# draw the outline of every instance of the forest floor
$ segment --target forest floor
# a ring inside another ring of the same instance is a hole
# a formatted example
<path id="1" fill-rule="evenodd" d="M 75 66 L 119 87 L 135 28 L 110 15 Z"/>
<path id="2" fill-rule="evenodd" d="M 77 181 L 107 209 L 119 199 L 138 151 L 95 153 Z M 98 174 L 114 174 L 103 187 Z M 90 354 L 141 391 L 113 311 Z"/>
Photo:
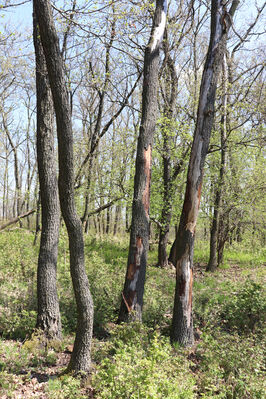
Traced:
<path id="1" fill-rule="evenodd" d="M 64 234 L 60 242 L 58 264 L 58 282 L 64 337 L 62 342 L 45 345 L 39 333 L 31 334 L 36 318 L 36 269 L 38 248 L 32 246 L 33 234 L 15 230 L 0 235 L 0 335 L 0 399 L 36 398 L 47 399 L 79 399 L 83 398 L 106 399 L 191 399 L 195 398 L 260 399 L 265 397 L 265 302 L 265 262 L 261 251 L 248 251 L 238 247 L 231 247 L 226 251 L 224 265 L 214 274 L 205 273 L 207 250 L 206 243 L 199 243 L 195 250 L 194 277 L 194 322 L 197 338 L 194 346 L 189 349 L 169 346 L 169 337 L 175 282 L 175 271 L 156 269 L 156 248 L 150 254 L 147 274 L 143 325 L 117 326 L 116 321 L 127 256 L 127 241 L 106 237 L 98 240 L 86 238 L 87 269 L 95 306 L 94 335 L 92 349 L 92 373 L 87 379 L 79 380 L 63 373 L 69 361 L 74 337 L 75 319 L 74 301 L 69 274 L 67 240 Z"/>

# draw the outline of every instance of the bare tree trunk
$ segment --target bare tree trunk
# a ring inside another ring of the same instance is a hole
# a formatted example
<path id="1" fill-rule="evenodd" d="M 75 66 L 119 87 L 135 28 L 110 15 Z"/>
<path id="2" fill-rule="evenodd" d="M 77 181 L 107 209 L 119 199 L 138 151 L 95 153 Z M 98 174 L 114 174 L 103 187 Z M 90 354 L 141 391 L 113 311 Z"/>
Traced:
<path id="1" fill-rule="evenodd" d="M 150 39 L 145 51 L 144 64 L 144 74 L 142 98 L 142 115 L 137 148 L 134 185 L 134 195 L 132 207 L 132 219 L 127 269 L 119 316 L 119 322 L 125 321 L 129 319 L 137 320 L 141 320 L 146 269 L 147 257 L 149 246 L 149 218 L 150 196 L 151 162 L 153 139 L 156 124 L 157 110 L 158 73 L 159 65 L 159 50 L 163 37 L 166 21 L 167 4 L 166 0 L 157 0 Z"/>
<path id="2" fill-rule="evenodd" d="M 3 124 L 10 146 L 11 146 L 14 158 L 14 167 L 15 187 L 16 187 L 15 196 L 14 208 L 15 212 L 14 211 L 14 216 L 19 216 L 21 212 L 21 182 L 19 170 L 19 162 L 18 158 L 17 147 L 13 141 L 11 135 L 9 131 L 8 124 L 4 116 L 3 119 Z M 19 221 L 20 227 L 22 227 L 22 223 L 23 222 Z"/>
<path id="3" fill-rule="evenodd" d="M 41 40 L 45 56 L 56 116 L 59 159 L 59 189 L 60 203 L 63 216 L 67 228 L 69 239 L 70 261 L 70 268 L 77 307 L 77 328 L 73 351 L 70 362 L 68 366 L 68 371 L 72 370 L 75 374 L 81 372 L 89 373 L 91 362 L 91 357 L 90 353 L 91 345 L 93 321 L 93 303 L 84 263 L 84 247 L 82 225 L 79 217 L 77 214 L 74 199 L 74 176 L 73 153 L 73 139 L 71 119 L 71 114 L 64 74 L 63 61 L 60 53 L 58 37 L 56 32 L 52 15 L 52 9 L 49 0 L 33 0 L 34 7 L 40 31 Z"/>
<path id="4" fill-rule="evenodd" d="M 173 204 L 174 187 L 174 183 L 177 177 L 182 170 L 182 166 L 186 157 L 189 147 L 185 149 L 181 157 L 181 160 L 174 164 L 171 154 L 174 145 L 173 140 L 173 116 L 177 94 L 178 79 L 174 62 L 170 55 L 167 34 L 166 30 L 163 44 L 166 61 L 165 91 L 164 98 L 165 96 L 164 117 L 164 122 L 162 125 L 163 149 L 162 157 L 163 159 L 163 203 L 159 226 L 158 262 L 158 266 L 163 268 L 168 267 L 168 263 L 167 248 Z"/>
<path id="5" fill-rule="evenodd" d="M 7 220 L 8 218 L 8 189 L 9 185 L 8 166 L 8 153 L 7 142 L 5 142 L 5 160 L 4 179 L 3 195 L 2 214 L 3 220 Z"/>
<path id="6" fill-rule="evenodd" d="M 215 199 L 213 217 L 210 238 L 210 255 L 208 264 L 206 270 L 209 271 L 215 271 L 218 265 L 217 260 L 217 250 L 218 228 L 222 198 L 223 191 L 224 187 L 224 180 L 226 165 L 226 152 L 227 126 L 227 94 L 227 84 L 228 80 L 226 54 L 224 54 L 223 65 L 223 74 L 222 81 L 223 91 L 222 106 L 221 129 L 221 161 L 220 165 L 219 178 L 217 184 Z"/>
<path id="7" fill-rule="evenodd" d="M 216 92 L 218 78 L 225 50 L 227 32 L 232 20 L 233 15 L 238 4 L 238 0 L 234 0 L 229 13 L 227 11 L 222 0 L 212 0 L 211 13 L 211 30 L 209 47 L 202 77 L 198 108 L 196 125 L 188 169 L 186 191 L 179 227 L 176 239 L 176 285 L 173 316 L 172 324 L 171 337 L 172 342 L 178 342 L 185 346 L 189 346 L 193 344 L 194 339 L 193 328 L 192 305 L 193 265 L 193 253 L 194 247 L 195 231 L 199 209 L 204 166 L 205 158 L 207 154 L 214 117 L 214 107 Z"/>
<path id="8" fill-rule="evenodd" d="M 41 240 L 40 245 L 38 262 L 37 285 L 38 308 L 37 321 L 36 327 L 43 330 L 48 339 L 61 339 L 61 321 L 56 283 L 57 279 L 57 263 L 60 217 L 60 211 L 54 149 L 53 124 L 53 103 L 49 83 L 45 59 L 41 42 L 39 38 L 39 31 L 35 15 L 33 17 L 33 33 L 36 62 L 36 82 L 37 104 L 37 157 L 40 189 L 42 222 Z"/>

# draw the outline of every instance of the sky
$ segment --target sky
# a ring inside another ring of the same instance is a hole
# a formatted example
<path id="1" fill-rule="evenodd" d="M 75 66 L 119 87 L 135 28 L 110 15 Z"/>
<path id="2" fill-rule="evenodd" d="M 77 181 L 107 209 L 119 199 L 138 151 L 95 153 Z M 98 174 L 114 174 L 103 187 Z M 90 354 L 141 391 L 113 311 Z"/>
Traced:
<path id="1" fill-rule="evenodd" d="M 12 7 L 3 11 L 1 16 L 3 21 L 6 23 L 10 23 L 16 27 L 20 30 L 25 28 L 30 31 L 31 30 L 32 8 L 32 0 L 30 2 L 20 6 L 16 7 Z M 241 2 L 241 8 L 237 12 L 237 16 L 235 24 L 240 27 L 243 26 L 243 21 L 252 21 L 256 14 L 256 9 L 254 5 L 255 1 L 245 0 Z M 257 0 L 256 2 L 260 8 L 264 4 L 264 0 Z M 6 1 L 0 0 L 0 6 Z M 264 23 L 266 18 L 266 13 L 264 13 Z M 16 0 L 17 3 L 24 0 Z M 57 0 L 57 5 L 59 2 Z"/>

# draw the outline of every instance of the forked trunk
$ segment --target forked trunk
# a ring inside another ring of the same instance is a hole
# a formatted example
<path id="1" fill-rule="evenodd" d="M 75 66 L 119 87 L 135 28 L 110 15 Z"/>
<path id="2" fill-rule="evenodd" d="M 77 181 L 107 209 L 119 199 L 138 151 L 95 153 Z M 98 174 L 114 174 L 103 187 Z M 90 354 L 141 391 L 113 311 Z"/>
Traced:
<path id="1" fill-rule="evenodd" d="M 84 247 L 82 225 L 79 217 L 76 211 L 74 199 L 74 177 L 73 140 L 70 105 L 68 99 L 68 94 L 65 81 L 63 62 L 60 52 L 58 39 L 54 24 L 50 2 L 47 0 L 34 0 L 34 9 L 39 27 L 41 40 L 45 56 L 56 116 L 59 160 L 59 194 L 62 213 L 68 232 L 70 256 L 70 269 L 77 307 L 77 328 L 73 351 L 69 365 L 68 370 L 76 373 L 89 371 L 91 362 L 90 350 L 91 346 L 93 319 L 93 303 L 84 263 Z"/>

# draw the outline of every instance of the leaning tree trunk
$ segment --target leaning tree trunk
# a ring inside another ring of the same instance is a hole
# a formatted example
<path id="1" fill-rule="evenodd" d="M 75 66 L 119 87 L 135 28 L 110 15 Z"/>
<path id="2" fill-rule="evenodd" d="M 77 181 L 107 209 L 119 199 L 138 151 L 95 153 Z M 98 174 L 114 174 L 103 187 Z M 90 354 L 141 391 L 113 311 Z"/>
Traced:
<path id="1" fill-rule="evenodd" d="M 219 219 L 221 211 L 222 196 L 224 187 L 224 180 L 226 165 L 226 147 L 227 117 L 227 83 L 228 79 L 227 74 L 227 67 L 226 54 L 224 54 L 223 65 L 223 74 L 222 81 L 223 91 L 222 106 L 221 129 L 221 161 L 220 165 L 219 178 L 217 184 L 214 206 L 213 217 L 210 238 L 210 255 L 206 271 L 215 271 L 218 265 L 217 260 L 217 251 L 218 229 Z"/>
<path id="2" fill-rule="evenodd" d="M 146 270 L 147 256 L 149 245 L 149 217 L 150 195 L 151 161 L 153 138 L 155 129 L 157 113 L 158 69 L 159 71 L 159 50 L 163 37 L 166 22 L 167 0 L 157 0 L 150 39 L 145 51 L 144 64 L 144 73 L 142 99 L 142 114 L 137 149 L 134 184 L 134 195 L 132 207 L 132 219 L 128 259 L 127 269 L 119 316 L 119 322 L 125 321 L 132 318 L 134 320 L 141 320 L 142 314 L 144 287 Z"/>
<path id="3" fill-rule="evenodd" d="M 40 35 L 46 61 L 56 116 L 58 142 L 59 164 L 59 189 L 60 203 L 63 216 L 67 228 L 69 239 L 70 261 L 70 268 L 77 307 L 77 327 L 75 340 L 72 354 L 68 369 L 76 373 L 89 371 L 91 362 L 90 350 L 91 346 L 93 319 L 93 303 L 90 291 L 84 263 L 84 247 L 82 227 L 80 219 L 77 214 L 74 199 L 74 175 L 73 152 L 73 139 L 71 119 L 71 114 L 64 74 L 63 61 L 60 52 L 58 39 L 54 24 L 50 2 L 47 0 L 34 0 L 34 8 L 40 30 Z"/>
<path id="4" fill-rule="evenodd" d="M 38 310 L 36 327 L 43 330 L 48 339 L 61 338 L 61 322 L 56 284 L 57 276 L 57 263 L 59 232 L 60 218 L 60 210 L 54 148 L 53 127 L 53 105 L 44 55 L 39 36 L 38 28 L 35 15 L 33 18 L 33 33 L 36 62 L 37 129 L 37 156 L 40 190 L 42 223 L 41 238 L 38 261 L 37 284 Z"/>
<path id="5" fill-rule="evenodd" d="M 217 83 L 218 78 L 225 50 L 227 32 L 230 25 L 234 13 L 239 1 L 234 0 L 229 13 L 226 11 L 223 0 L 212 0 L 211 11 L 211 30 L 209 47 L 202 77 L 199 100 L 196 125 L 194 135 L 189 164 L 185 197 L 176 239 L 176 285 L 173 316 L 172 324 L 171 337 L 172 342 L 178 342 L 185 346 L 191 346 L 194 340 L 192 310 L 193 259 L 195 231 L 199 209 L 203 174 L 204 161 L 208 150 L 210 137 L 214 116 L 214 107 Z"/>

